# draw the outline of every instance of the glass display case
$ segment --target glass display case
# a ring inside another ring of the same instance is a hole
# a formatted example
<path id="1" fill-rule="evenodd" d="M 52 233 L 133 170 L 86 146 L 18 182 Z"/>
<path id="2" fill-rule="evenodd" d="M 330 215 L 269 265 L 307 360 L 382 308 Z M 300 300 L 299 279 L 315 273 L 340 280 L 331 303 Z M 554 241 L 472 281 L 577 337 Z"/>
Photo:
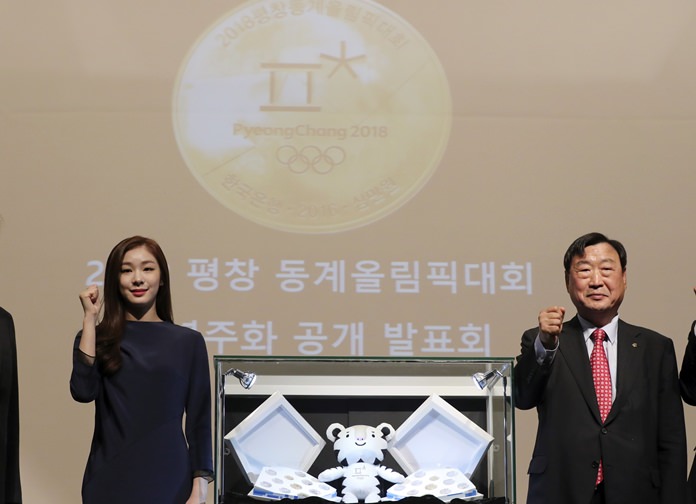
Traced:
<path id="1" fill-rule="evenodd" d="M 344 437 L 369 435 L 383 443 L 378 450 L 382 459 L 373 461 L 381 498 L 388 500 L 434 495 L 444 502 L 458 500 L 491 503 L 515 503 L 515 466 L 514 405 L 511 395 L 513 358 L 412 359 L 378 358 L 245 357 L 214 356 L 216 389 L 215 428 L 215 504 L 222 504 L 309 498 L 339 502 L 350 477 L 344 469 L 352 463 Z"/>

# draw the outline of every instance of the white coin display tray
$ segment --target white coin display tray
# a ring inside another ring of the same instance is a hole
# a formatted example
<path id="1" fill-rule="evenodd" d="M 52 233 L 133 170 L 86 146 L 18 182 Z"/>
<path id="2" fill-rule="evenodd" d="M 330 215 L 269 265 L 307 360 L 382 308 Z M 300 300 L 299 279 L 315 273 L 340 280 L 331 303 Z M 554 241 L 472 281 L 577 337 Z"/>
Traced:
<path id="1" fill-rule="evenodd" d="M 482 497 L 473 484 L 461 471 L 455 468 L 440 468 L 429 470 L 420 470 L 406 478 L 403 482 L 390 487 L 387 493 L 387 498 L 397 500 L 408 497 L 432 495 L 445 502 L 455 499 L 469 500 Z"/>
<path id="2" fill-rule="evenodd" d="M 298 499 L 315 496 L 328 500 L 338 500 L 335 488 L 320 481 L 303 471 L 282 467 L 264 467 L 260 473 L 254 486 L 249 495 L 258 498 L 267 500 Z"/>

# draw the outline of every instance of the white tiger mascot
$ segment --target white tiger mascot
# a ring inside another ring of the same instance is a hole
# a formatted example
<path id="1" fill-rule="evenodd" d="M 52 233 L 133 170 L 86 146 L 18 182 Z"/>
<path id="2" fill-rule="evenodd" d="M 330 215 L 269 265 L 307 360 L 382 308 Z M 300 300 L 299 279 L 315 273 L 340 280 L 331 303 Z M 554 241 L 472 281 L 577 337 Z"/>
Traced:
<path id="1" fill-rule="evenodd" d="M 382 461 L 384 456 L 383 452 L 387 447 L 395 432 L 394 428 L 388 423 L 383 423 L 375 427 L 364 425 L 354 425 L 347 428 L 337 422 L 329 426 L 326 432 L 326 438 L 334 443 L 334 449 L 337 453 L 337 458 L 341 466 L 325 470 L 318 475 L 318 479 L 323 482 L 328 482 L 343 478 L 342 502 L 349 503 L 356 503 L 360 501 L 367 503 L 379 502 L 381 499 L 378 476 L 391 483 L 399 483 L 404 480 L 404 476 L 393 470 L 382 465 L 377 465 Z"/>

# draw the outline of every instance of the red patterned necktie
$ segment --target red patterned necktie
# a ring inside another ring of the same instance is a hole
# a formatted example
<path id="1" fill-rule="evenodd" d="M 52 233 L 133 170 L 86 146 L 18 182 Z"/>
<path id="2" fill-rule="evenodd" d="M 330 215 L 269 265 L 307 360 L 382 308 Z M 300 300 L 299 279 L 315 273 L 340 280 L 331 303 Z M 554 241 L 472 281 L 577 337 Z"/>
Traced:
<path id="1" fill-rule="evenodd" d="M 605 331 L 601 329 L 596 329 L 591 336 L 594 342 L 594 346 L 590 358 L 595 390 L 600 413 L 601 421 L 604 422 L 611 408 L 612 402 L 612 393 L 610 371 L 608 362 L 603 343 L 607 336 Z M 601 460 L 600 461 L 596 482 L 596 486 L 603 481 L 603 468 Z"/>

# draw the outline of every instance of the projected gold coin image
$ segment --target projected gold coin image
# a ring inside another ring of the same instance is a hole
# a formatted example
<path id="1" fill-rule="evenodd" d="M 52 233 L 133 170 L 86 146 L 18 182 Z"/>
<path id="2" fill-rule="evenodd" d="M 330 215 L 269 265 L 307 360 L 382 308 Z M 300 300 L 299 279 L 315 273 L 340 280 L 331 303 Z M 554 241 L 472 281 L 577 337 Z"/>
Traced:
<path id="1" fill-rule="evenodd" d="M 369 224 L 395 211 L 421 190 L 438 166 L 449 139 L 451 123 L 451 99 L 446 75 L 436 55 L 422 35 L 396 13 L 371 0 L 349 0 L 334 2 L 256 0 L 242 4 L 214 23 L 195 43 L 182 63 L 173 96 L 173 122 L 177 142 L 185 163 L 198 182 L 223 205 L 247 219 L 271 228 L 298 233 L 336 233 Z"/>

